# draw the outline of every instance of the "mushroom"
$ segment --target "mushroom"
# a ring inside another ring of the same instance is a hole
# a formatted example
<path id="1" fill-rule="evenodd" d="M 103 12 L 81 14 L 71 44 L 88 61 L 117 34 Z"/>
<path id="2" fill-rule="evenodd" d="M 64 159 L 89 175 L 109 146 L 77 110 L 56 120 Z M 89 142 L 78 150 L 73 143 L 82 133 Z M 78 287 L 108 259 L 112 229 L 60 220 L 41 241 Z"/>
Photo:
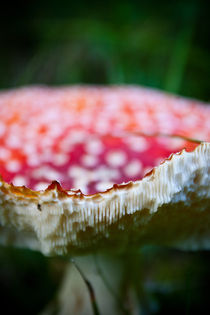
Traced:
<path id="1" fill-rule="evenodd" d="M 203 103 L 166 94 L 153 90 L 136 87 L 70 87 L 57 88 L 39 87 L 28 87 L 0 93 L 0 192 L 0 242 L 4 245 L 11 245 L 36 249 L 49 256 L 62 255 L 79 255 L 97 252 L 121 252 L 128 247 L 135 248 L 145 244 L 155 244 L 190 249 L 210 249 L 210 243 L 210 200 L 210 130 L 209 126 L 210 108 Z M 77 277 L 70 267 L 67 271 L 59 298 L 64 314 L 70 311 L 75 314 L 74 302 L 69 297 L 69 291 L 85 293 Z M 93 284 L 106 300 L 111 299 L 97 281 Z M 119 265 L 111 276 L 120 287 Z M 87 296 L 83 300 L 83 310 L 89 312 Z M 109 304 L 111 314 L 114 307 Z"/>
<path id="2" fill-rule="evenodd" d="M 108 88 L 78 87 L 49 88 L 45 87 L 31 87 L 1 92 L 0 97 L 0 172 L 2 176 L 0 183 L 0 239 L 2 244 L 10 244 L 32 248 L 50 256 L 89 253 L 99 249 L 103 251 L 120 251 L 129 244 L 134 247 L 144 244 L 159 244 L 194 249 L 210 249 L 210 220 L 209 209 L 210 187 L 210 145 L 208 141 L 210 137 L 209 121 L 210 108 L 198 101 L 185 99 L 148 89 L 133 87 L 112 87 Z"/>

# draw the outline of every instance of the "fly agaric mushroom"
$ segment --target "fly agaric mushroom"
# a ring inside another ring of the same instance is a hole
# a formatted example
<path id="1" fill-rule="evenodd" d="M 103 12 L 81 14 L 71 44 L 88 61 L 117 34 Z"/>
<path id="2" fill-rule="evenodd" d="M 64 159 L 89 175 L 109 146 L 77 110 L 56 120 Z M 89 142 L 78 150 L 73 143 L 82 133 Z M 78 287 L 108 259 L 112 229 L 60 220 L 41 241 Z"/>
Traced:
<path id="1" fill-rule="evenodd" d="M 111 87 L 107 88 L 81 87 L 63 88 L 29 87 L 0 93 L 0 173 L 2 177 L 0 181 L 0 240 L 2 244 L 12 244 L 37 249 L 48 255 L 78 254 L 98 249 L 123 249 L 126 245 L 157 244 L 171 245 L 191 248 L 210 248 L 210 175 L 210 127 L 210 108 L 200 102 L 184 99 L 148 89 L 133 87 Z"/>

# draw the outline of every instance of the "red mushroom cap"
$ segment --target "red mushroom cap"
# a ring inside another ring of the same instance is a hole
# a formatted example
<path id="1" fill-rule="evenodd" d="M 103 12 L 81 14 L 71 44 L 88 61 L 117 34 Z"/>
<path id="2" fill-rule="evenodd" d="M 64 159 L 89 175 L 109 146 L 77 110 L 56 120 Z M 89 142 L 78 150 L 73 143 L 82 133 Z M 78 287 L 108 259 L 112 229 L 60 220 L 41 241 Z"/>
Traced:
<path id="1" fill-rule="evenodd" d="M 149 241 L 170 244 L 187 244 L 192 247 L 208 247 L 206 239 L 207 231 L 201 233 L 197 231 L 197 238 L 192 236 L 192 226 L 181 232 L 178 239 L 171 234 L 166 241 L 159 231 L 164 225 L 165 216 L 177 213 L 176 207 L 179 203 L 189 214 L 190 220 L 196 220 L 196 215 L 187 210 L 189 205 L 195 212 L 209 207 L 209 151 L 210 127 L 209 122 L 210 108 L 198 101 L 185 99 L 169 95 L 156 91 L 134 87 L 115 87 L 105 88 L 83 87 L 61 88 L 31 87 L 0 93 L 0 173 L 2 177 L 0 184 L 0 202 L 2 206 L 0 217 L 3 243 L 13 231 L 7 226 L 15 227 L 15 234 L 25 235 L 17 232 L 17 228 L 31 235 L 25 238 L 30 246 L 40 248 L 45 254 L 63 254 L 72 251 L 79 252 L 100 246 L 109 249 L 111 240 L 117 247 L 124 246 L 123 240 L 129 241 L 122 229 L 127 229 L 132 236 L 132 242 L 138 244 Z M 175 223 L 174 230 L 178 223 L 175 220 L 166 226 L 169 230 Z M 163 216 L 165 207 L 171 209 Z M 203 221 L 208 218 L 206 209 Z M 38 239 L 39 243 L 34 244 L 34 239 Z M 21 242 L 16 235 L 16 243 Z M 177 214 L 178 222 L 182 215 Z"/>

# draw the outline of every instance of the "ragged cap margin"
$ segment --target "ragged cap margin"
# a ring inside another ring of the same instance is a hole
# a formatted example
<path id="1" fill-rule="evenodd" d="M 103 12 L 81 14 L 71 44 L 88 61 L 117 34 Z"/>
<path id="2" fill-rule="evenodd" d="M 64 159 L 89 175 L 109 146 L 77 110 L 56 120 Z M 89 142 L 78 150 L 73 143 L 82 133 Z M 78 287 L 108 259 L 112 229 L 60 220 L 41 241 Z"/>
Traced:
<path id="1" fill-rule="evenodd" d="M 97 240 L 93 240 L 90 236 L 99 234 L 103 238 L 107 239 L 106 233 L 112 225 L 117 223 L 125 215 L 135 216 L 144 209 L 148 209 L 150 214 L 158 211 L 162 205 L 171 205 L 180 201 L 184 202 L 187 205 L 192 201 L 190 196 L 194 193 L 193 198 L 197 200 L 197 205 L 201 204 L 203 198 L 210 200 L 210 143 L 202 142 L 193 152 L 187 152 L 183 150 L 179 153 L 173 154 L 160 165 L 154 169 L 141 180 L 135 182 L 123 183 L 119 185 L 115 185 L 110 189 L 105 192 L 99 193 L 92 195 L 84 195 L 79 191 L 65 191 L 58 183 L 54 182 L 44 191 L 33 191 L 25 187 L 17 187 L 0 180 L 0 223 L 2 227 L 0 229 L 0 242 L 4 244 L 11 244 L 30 247 L 39 250 L 47 255 L 65 255 L 71 253 L 71 248 L 77 248 L 83 250 L 86 246 L 90 247 L 91 241 L 94 245 Z M 95 232 L 89 235 L 90 229 Z M 107 238 L 112 238 L 111 232 Z"/>

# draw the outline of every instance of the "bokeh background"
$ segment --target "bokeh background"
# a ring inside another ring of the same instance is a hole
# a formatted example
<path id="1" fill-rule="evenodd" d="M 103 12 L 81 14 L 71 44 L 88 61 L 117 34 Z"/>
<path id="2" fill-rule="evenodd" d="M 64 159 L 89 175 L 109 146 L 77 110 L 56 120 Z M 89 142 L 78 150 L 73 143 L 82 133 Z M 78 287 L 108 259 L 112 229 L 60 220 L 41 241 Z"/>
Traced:
<path id="1" fill-rule="evenodd" d="M 210 21 L 207 1 L 154 1 L 137 1 L 121 0 L 101 2 L 97 1 L 86 2 L 80 0 L 74 1 L 31 0 L 27 1 L 15 1 L 2 4 L 0 15 L 0 90 L 31 84 L 63 85 L 72 84 L 132 84 L 148 86 L 189 97 L 196 98 L 206 101 L 210 101 L 210 46 L 209 37 Z M 210 289 L 210 252 L 184 252 L 168 249 L 146 248 L 135 254 L 124 254 L 125 265 L 133 266 L 129 269 L 125 267 L 125 279 L 129 279 L 139 298 L 139 313 L 146 299 L 146 304 L 141 314 L 207 314 L 210 309 L 209 293 Z M 31 251 L 0 247 L 0 296 L 1 304 L 6 310 L 6 314 L 38 314 L 56 295 L 66 262 L 61 260 L 53 260 Z"/>
<path id="2" fill-rule="evenodd" d="M 210 100 L 209 78 L 210 68 L 209 51 L 210 47 L 209 38 L 209 31 L 210 25 L 207 1 L 197 0 L 158 1 L 144 0 L 137 1 L 121 0 L 103 2 L 99 1 L 62 1 L 38 0 L 8 2 L 1 10 L 0 29 L 0 72 L 0 89 L 28 84 L 46 84 L 55 85 L 80 83 L 93 84 L 139 84 L 153 87 L 180 94 L 205 100 Z"/>

